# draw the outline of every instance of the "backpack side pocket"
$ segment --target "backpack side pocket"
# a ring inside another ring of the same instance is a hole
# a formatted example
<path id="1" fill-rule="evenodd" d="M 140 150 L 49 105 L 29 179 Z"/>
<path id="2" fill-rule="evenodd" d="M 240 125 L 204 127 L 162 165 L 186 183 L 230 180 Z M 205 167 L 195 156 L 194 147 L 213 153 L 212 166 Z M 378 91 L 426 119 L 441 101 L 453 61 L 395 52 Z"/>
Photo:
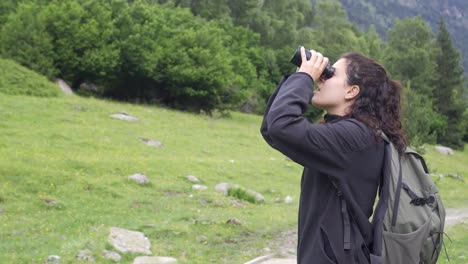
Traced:
<path id="1" fill-rule="evenodd" d="M 420 255 L 421 249 L 426 241 L 430 234 L 432 224 L 432 220 L 430 217 L 421 227 L 413 232 L 409 233 L 402 234 L 383 231 L 383 240 L 384 252 L 392 252 L 392 256 L 384 256 L 385 260 L 385 263 L 398 264 L 418 264 L 421 262 Z"/>

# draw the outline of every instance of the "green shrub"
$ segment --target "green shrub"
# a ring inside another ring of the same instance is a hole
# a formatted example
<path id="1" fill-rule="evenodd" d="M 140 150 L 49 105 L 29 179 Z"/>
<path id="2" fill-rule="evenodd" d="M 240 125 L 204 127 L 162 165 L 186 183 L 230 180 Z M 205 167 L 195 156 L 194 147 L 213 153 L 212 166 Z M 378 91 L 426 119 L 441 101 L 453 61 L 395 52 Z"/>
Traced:
<path id="1" fill-rule="evenodd" d="M 45 97 L 55 97 L 61 95 L 59 88 L 45 77 L 20 65 L 14 61 L 0 58 L 0 92 L 3 93 L 13 95 L 29 95 Z"/>
<path id="2" fill-rule="evenodd" d="M 228 189 L 228 196 L 234 197 L 240 200 L 244 200 L 249 202 L 252 203 L 257 203 L 257 201 L 255 195 L 249 192 L 243 188 L 239 187 L 232 187 Z"/>

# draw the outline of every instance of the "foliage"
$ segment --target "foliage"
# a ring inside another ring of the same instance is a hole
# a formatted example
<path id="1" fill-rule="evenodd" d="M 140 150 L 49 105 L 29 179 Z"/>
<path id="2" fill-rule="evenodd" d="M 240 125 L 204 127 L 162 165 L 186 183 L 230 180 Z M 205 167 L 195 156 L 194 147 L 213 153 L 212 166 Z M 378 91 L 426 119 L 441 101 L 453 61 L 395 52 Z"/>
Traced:
<path id="1" fill-rule="evenodd" d="M 397 21 L 394 28 L 388 32 L 388 40 L 384 52 L 383 59 L 384 63 L 391 75 L 392 79 L 396 79 L 404 81 L 411 81 L 411 88 L 422 94 L 432 94 L 434 87 L 435 63 L 433 54 L 435 50 L 433 33 L 426 23 L 419 17 L 408 19 Z"/>
<path id="2" fill-rule="evenodd" d="M 436 55 L 437 68 L 436 73 L 437 79 L 436 88 L 433 92 L 434 96 L 435 107 L 440 113 L 446 117 L 448 126 L 446 130 L 438 136 L 438 143 L 446 145 L 455 148 L 460 149 L 464 147 L 463 139 L 465 132 L 465 128 L 466 122 L 463 121 L 463 114 L 468 106 L 468 102 L 464 95 L 464 84 L 463 67 L 461 63 L 461 58 L 459 53 L 452 45 L 450 34 L 446 28 L 444 20 L 441 18 L 439 25 L 439 33 L 437 39 L 437 45 L 439 49 Z"/>
<path id="3" fill-rule="evenodd" d="M 6 58 L 10 58 L 29 68 L 50 78 L 54 77 L 58 73 L 58 69 L 54 66 L 54 46 L 52 36 L 47 32 L 46 17 L 40 6 L 27 2 L 19 5 L 17 11 L 9 16 L 7 20 L 1 29 L 0 34 L 0 55 Z"/>
<path id="4" fill-rule="evenodd" d="M 348 14 L 339 1 L 277 0 L 157 0 L 114 1 L 102 0 L 29 0 L 19 1 L 5 0 L 0 5 L 0 54 L 52 79 L 60 77 L 70 82 L 78 94 L 88 94 L 78 90 L 84 82 L 99 87 L 97 94 L 115 99 L 138 102 L 154 103 L 188 111 L 210 113 L 217 111 L 224 113 L 233 110 L 261 114 L 269 97 L 282 75 L 293 73 L 295 69 L 289 61 L 295 49 L 300 45 L 319 51 L 331 59 L 331 64 L 345 52 L 358 51 L 383 63 L 390 72 L 392 79 L 400 79 L 405 87 L 411 85 L 407 100 L 420 103 L 423 111 L 406 111 L 405 123 L 411 138 L 419 134 L 418 142 L 433 142 L 435 134 L 441 143 L 445 137 L 458 146 L 463 146 L 460 139 L 466 129 L 461 116 L 467 102 L 462 90 L 453 90 L 454 103 L 435 102 L 436 97 L 449 100 L 440 96 L 438 87 L 449 83 L 443 79 L 444 70 L 437 65 L 437 58 L 444 55 L 441 50 L 452 51 L 437 46 L 436 40 L 429 26 L 421 17 L 397 20 L 385 41 L 379 38 L 380 25 L 370 26 L 367 32 L 363 32 L 348 20 Z M 348 0 L 345 6 L 357 4 L 366 6 L 363 12 L 373 18 L 378 11 L 373 4 L 358 0 Z M 322 110 L 311 107 L 306 115 L 311 120 L 316 120 L 323 114 Z M 425 111 L 431 118 L 426 128 L 422 128 Z M 396 4 L 391 0 L 388 4 L 391 10 Z M 457 66 L 454 74 L 464 70 Z M 394 20 L 384 22 L 393 26 Z"/>
<path id="5" fill-rule="evenodd" d="M 412 88 L 411 81 L 409 81 L 404 88 L 403 99 L 403 127 L 407 138 L 412 146 L 416 147 L 420 146 L 424 143 L 436 144 L 437 135 L 443 132 L 447 126 L 447 122 L 446 118 L 433 110 L 431 98 L 426 95 L 420 93 Z"/>
<path id="6" fill-rule="evenodd" d="M 434 32 L 438 31 L 439 16 L 443 16 L 451 33 L 454 46 L 461 52 L 466 75 L 468 76 L 468 44 L 468 31 L 466 30 L 468 26 L 468 19 L 466 15 L 462 15 L 468 10 L 468 1 L 456 1 L 434 0 L 421 1 L 381 0 L 339 0 L 348 12 L 350 20 L 357 25 L 363 30 L 367 30 L 370 26 L 374 26 L 382 39 L 386 39 L 388 31 L 395 26 L 395 20 L 407 17 L 412 17 L 419 16 L 423 18 Z"/>
<path id="7" fill-rule="evenodd" d="M 75 0 L 73 1 L 51 1 L 43 11 L 46 21 L 47 32 L 52 36 L 54 49 L 54 64 L 60 71 L 59 75 L 65 79 L 72 83 L 72 88 L 78 88 L 80 84 L 86 81 L 93 82 L 108 78 L 117 66 L 120 51 L 117 43 L 115 43 L 113 37 L 114 27 L 112 19 L 112 12 L 109 5 L 105 1 L 83 0 Z"/>
<path id="8" fill-rule="evenodd" d="M 56 97 L 61 95 L 59 88 L 44 77 L 26 68 L 11 60 L 0 58 L 0 92 L 4 94 L 15 95 L 28 95 L 44 97 Z"/>

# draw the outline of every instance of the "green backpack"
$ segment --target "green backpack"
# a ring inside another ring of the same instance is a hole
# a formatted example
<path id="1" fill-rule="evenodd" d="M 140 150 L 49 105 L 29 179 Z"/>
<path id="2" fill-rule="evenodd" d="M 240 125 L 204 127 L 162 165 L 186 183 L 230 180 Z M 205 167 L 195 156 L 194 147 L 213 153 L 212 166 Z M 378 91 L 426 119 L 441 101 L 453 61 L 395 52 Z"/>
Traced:
<path id="1" fill-rule="evenodd" d="M 390 264 L 425 264 L 436 263 L 443 243 L 443 236 L 445 217 L 445 210 L 440 195 L 430 175 L 423 157 L 408 146 L 401 156 L 388 138 L 382 133 L 385 144 L 385 157 L 383 179 L 380 188 L 380 197 L 375 210 L 372 221 L 374 240 L 371 257 L 371 264 L 379 264 L 383 263 Z"/>

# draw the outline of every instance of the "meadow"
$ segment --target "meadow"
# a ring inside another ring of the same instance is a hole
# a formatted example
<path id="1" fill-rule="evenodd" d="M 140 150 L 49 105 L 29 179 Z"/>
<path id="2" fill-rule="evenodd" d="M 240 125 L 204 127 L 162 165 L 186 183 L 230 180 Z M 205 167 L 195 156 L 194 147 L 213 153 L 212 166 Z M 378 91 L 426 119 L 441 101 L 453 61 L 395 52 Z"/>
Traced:
<path id="1" fill-rule="evenodd" d="M 200 115 L 176 111 L 152 105 L 132 104 L 86 97 L 58 95 L 48 96 L 34 96 L 2 92 L 0 99 L 0 263 L 42 263 L 51 255 L 59 255 L 63 263 L 82 263 L 74 259 L 79 250 L 90 249 L 97 263 L 114 263 L 102 257 L 102 250 L 114 250 L 107 240 L 111 226 L 143 232 L 151 242 L 151 250 L 155 256 L 170 256 L 178 259 L 179 263 L 241 263 L 265 254 L 264 248 L 269 247 L 275 252 L 273 241 L 278 233 L 296 228 L 301 167 L 269 147 L 258 133 L 262 117 L 233 112 L 227 117 Z M 459 174 L 466 180 L 449 177 L 434 177 L 447 208 L 468 207 L 467 177 L 468 167 L 468 147 L 452 156 L 443 156 L 428 145 L 425 157 L 432 172 L 439 174 Z M 446 241 L 447 251 L 451 259 L 450 263 L 467 263 L 468 227 L 466 223 L 446 229 L 453 242 Z M 215 185 L 224 182 L 235 183 L 264 194 L 265 203 L 252 203 L 227 196 L 214 190 Z M 127 178 L 134 173 L 144 173 L 150 180 L 150 184 L 142 187 Z M 186 179 L 186 175 L 196 175 L 209 190 L 194 190 L 191 183 Z M 128 122 L 111 118 L 109 115 L 122 112 L 137 117 L 139 122 Z M 161 148 L 146 145 L 142 138 L 157 140 L 164 144 Z M 122 254 L 121 263 L 132 263 L 136 255 Z M 292 203 L 276 203 L 275 198 L 292 197 Z M 438 263 L 449 263 L 442 255 Z M 234 225 L 227 222 L 234 218 L 239 222 Z"/>

